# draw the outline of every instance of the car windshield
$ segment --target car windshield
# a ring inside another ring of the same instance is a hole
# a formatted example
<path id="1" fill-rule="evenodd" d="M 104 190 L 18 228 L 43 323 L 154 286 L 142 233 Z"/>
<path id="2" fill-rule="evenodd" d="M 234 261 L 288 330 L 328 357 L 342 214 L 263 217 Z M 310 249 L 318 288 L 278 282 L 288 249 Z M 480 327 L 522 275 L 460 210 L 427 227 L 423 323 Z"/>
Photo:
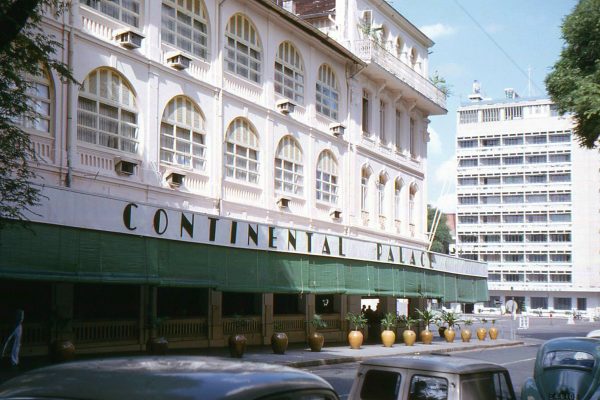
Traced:
<path id="1" fill-rule="evenodd" d="M 562 350 L 558 351 L 553 351 L 546 354 L 543 361 L 543 368 L 560 367 L 572 367 L 589 369 L 593 368 L 595 361 L 594 356 L 591 354 L 586 352 L 567 350 Z"/>

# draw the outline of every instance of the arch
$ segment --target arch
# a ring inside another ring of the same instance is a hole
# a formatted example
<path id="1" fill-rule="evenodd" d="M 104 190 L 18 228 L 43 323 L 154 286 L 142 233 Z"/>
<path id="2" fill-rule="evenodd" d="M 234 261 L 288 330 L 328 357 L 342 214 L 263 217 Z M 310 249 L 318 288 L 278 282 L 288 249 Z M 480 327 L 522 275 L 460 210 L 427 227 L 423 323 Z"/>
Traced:
<path id="1" fill-rule="evenodd" d="M 415 47 L 412 47 L 410 53 L 410 63 L 414 70 L 416 68 L 418 60 L 418 53 Z"/>
<path id="2" fill-rule="evenodd" d="M 17 121 L 24 129 L 32 131 L 39 134 L 53 135 L 52 123 L 55 104 L 53 82 L 47 68 L 40 64 L 36 74 L 27 74 L 25 78 L 27 85 L 28 105 L 32 113 L 21 116 Z"/>
<path id="3" fill-rule="evenodd" d="M 191 99 L 187 96 L 179 95 L 170 100 L 165 107 L 161 120 L 160 135 L 160 161 L 161 163 L 199 170 L 204 170 L 206 165 L 206 146 L 205 117 L 198 105 Z"/>
<path id="4" fill-rule="evenodd" d="M 162 0 L 162 11 L 161 40 L 189 54 L 204 60 L 208 60 L 209 52 L 209 24 L 208 15 L 205 4 L 203 0 L 190 0 L 183 2 L 175 0 Z"/>
<path id="5" fill-rule="evenodd" d="M 372 173 L 371 167 L 366 163 L 361 169 L 361 193 L 360 202 L 361 200 L 360 206 L 362 212 L 368 212 L 369 208 L 369 183 Z"/>
<path id="6" fill-rule="evenodd" d="M 323 150 L 319 155 L 317 162 L 316 173 L 316 199 L 322 201 L 333 204 L 337 204 L 339 182 L 337 161 L 335 155 L 329 150 Z"/>
<path id="7" fill-rule="evenodd" d="M 121 21 L 129 25 L 139 28 L 140 26 L 140 12 L 143 7 L 142 1 L 138 0 L 133 1 L 129 0 L 81 0 L 82 4 L 97 10 L 110 17 Z"/>
<path id="8" fill-rule="evenodd" d="M 316 85 L 316 110 L 321 114 L 336 120 L 338 120 L 340 94 L 338 81 L 334 70 L 327 64 L 323 64 L 319 67 Z"/>
<path id="9" fill-rule="evenodd" d="M 236 13 L 228 21 L 225 31 L 225 60 L 226 70 L 244 78 L 257 83 L 261 83 L 261 75 L 263 52 L 261 42 L 256 27 L 250 19 L 241 13 Z"/>
<path id="10" fill-rule="evenodd" d="M 403 205 L 402 193 L 404 189 L 404 182 L 401 177 L 397 177 L 394 181 L 394 216 L 396 221 L 402 221 L 402 203 Z"/>
<path id="11" fill-rule="evenodd" d="M 303 194 L 303 156 L 301 147 L 296 139 L 290 135 L 282 137 L 278 145 L 274 162 L 274 176 L 275 190 L 298 195 Z"/>
<path id="12" fill-rule="evenodd" d="M 79 89 L 77 123 L 77 134 L 78 140 L 89 143 L 130 153 L 137 153 L 139 144 L 138 135 L 138 116 L 135 93 L 127 79 L 118 72 L 112 69 L 101 67 L 90 72 Z"/>
<path id="13" fill-rule="evenodd" d="M 274 86 L 276 92 L 299 104 L 304 104 L 304 64 L 300 53 L 294 45 L 289 41 L 284 41 L 278 47 L 275 59 Z"/>
<path id="14" fill-rule="evenodd" d="M 238 117 L 231 122 L 228 127 L 226 133 L 225 160 L 225 169 L 226 177 L 244 181 L 257 184 L 259 180 L 259 142 L 257 133 L 255 128 L 250 121 L 242 117 Z"/>
<path id="15" fill-rule="evenodd" d="M 398 36 L 396 39 L 395 45 L 395 49 L 397 57 L 400 59 L 402 59 L 404 54 L 404 41 L 401 36 Z"/>
<path id="16" fill-rule="evenodd" d="M 385 171 L 381 171 L 378 176 L 376 184 L 377 192 L 377 210 L 379 216 L 385 216 L 385 191 L 387 182 L 389 177 Z"/>

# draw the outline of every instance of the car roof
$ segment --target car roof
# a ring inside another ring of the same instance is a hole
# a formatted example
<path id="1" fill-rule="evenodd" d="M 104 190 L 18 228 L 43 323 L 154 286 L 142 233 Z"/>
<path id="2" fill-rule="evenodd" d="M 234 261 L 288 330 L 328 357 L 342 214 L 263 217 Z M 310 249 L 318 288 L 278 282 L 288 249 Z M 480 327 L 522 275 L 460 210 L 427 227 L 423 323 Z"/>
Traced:
<path id="1" fill-rule="evenodd" d="M 465 374 L 493 371 L 505 371 L 507 369 L 497 364 L 461 357 L 457 357 L 445 355 L 415 355 L 413 356 L 404 356 L 380 358 L 375 358 L 363 361 L 361 365 L 366 366 L 400 368 L 416 370 L 431 371 L 446 373 Z"/>
<path id="2" fill-rule="evenodd" d="M 547 352 L 561 350 L 567 350 L 587 352 L 599 356 L 600 354 L 600 346 L 597 338 L 587 337 L 567 337 L 563 338 L 557 338 L 549 340 L 542 345 L 539 351 Z"/>
<path id="3" fill-rule="evenodd" d="M 205 357 L 179 356 L 143 357 L 113 358 L 65 363 L 30 371 L 0 385 L 0 398 L 23 396 L 80 399 L 126 399 L 130 400 L 145 399 L 251 399 L 273 394 L 298 390 L 317 389 L 331 391 L 333 397 L 337 398 L 330 384 L 318 376 L 299 370 L 279 365 L 273 365 L 240 361 L 228 361 Z"/>

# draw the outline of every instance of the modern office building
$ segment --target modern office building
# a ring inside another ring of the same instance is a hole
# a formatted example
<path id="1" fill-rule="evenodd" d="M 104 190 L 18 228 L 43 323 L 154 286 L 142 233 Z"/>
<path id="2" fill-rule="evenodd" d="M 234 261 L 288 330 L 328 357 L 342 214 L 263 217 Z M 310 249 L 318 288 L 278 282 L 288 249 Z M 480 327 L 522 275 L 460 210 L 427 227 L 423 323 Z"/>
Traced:
<path id="1" fill-rule="evenodd" d="M 46 106 L 38 124 L 27 127 L 41 162 L 35 166 L 43 196 L 26 229 L 11 222 L 0 234 L 0 285 L 2 318 L 11 326 L 13 309 L 26 308 L 24 353 L 44 352 L 49 337 L 57 336 L 45 321 L 59 321 L 80 352 L 141 349 L 154 328 L 174 346 L 222 346 L 236 328 L 235 314 L 243 315 L 245 332 L 250 344 L 268 343 L 275 324 L 287 333 L 292 342 L 304 342 L 309 326 L 306 322 L 316 311 L 327 321 L 326 340 L 343 341 L 346 335 L 346 312 L 360 310 L 362 297 L 379 298 L 380 311 L 394 311 L 397 297 L 419 304 L 427 298 L 471 302 L 487 300 L 486 269 L 482 263 L 426 252 L 427 117 L 445 113 L 445 96 L 428 80 L 427 59 L 432 42 L 385 1 L 290 2 L 221 0 L 80 0 L 60 19 L 44 18 L 44 28 L 65 44 L 56 56 L 70 65 L 80 86 L 60 81 L 52 70 L 36 78 L 38 101 Z"/>
<path id="2" fill-rule="evenodd" d="M 551 101 L 545 98 L 521 98 L 511 89 L 506 89 L 506 98 L 499 100 L 484 100 L 475 86 L 469 102 L 458 108 L 457 131 L 457 201 L 457 248 L 460 256 L 489 263 L 488 287 L 492 305 L 515 299 L 521 308 L 551 310 L 590 310 L 600 307 L 600 172 L 600 156 L 597 150 L 582 149 L 573 134 L 573 119 L 566 115 L 559 115 Z"/>

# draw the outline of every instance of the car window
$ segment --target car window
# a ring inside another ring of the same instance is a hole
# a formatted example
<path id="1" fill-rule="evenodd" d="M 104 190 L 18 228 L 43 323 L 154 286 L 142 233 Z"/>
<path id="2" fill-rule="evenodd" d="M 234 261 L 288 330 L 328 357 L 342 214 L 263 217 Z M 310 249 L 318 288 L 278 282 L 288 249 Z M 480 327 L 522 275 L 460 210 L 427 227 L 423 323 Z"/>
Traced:
<path id="1" fill-rule="evenodd" d="M 561 350 L 559 351 L 553 351 L 549 352 L 544 356 L 543 363 L 543 368 L 558 367 L 571 367 L 588 369 L 592 369 L 594 365 L 595 359 L 593 355 L 586 352 L 566 350 Z"/>
<path id="2" fill-rule="evenodd" d="M 508 382 L 505 373 L 499 372 L 494 373 L 485 373 L 468 375 L 461 377 L 461 400 L 478 400 L 482 399 L 497 400 L 514 400 L 514 395 Z"/>
<path id="3" fill-rule="evenodd" d="M 448 396 L 448 382 L 445 378 L 422 375 L 414 375 L 411 380 L 408 400 L 447 400 Z"/>
<path id="4" fill-rule="evenodd" d="M 369 369 L 365 375 L 361 389 L 360 398 L 364 400 L 393 400 L 397 399 L 400 387 L 401 379 L 401 375 L 396 372 L 383 370 Z"/>

